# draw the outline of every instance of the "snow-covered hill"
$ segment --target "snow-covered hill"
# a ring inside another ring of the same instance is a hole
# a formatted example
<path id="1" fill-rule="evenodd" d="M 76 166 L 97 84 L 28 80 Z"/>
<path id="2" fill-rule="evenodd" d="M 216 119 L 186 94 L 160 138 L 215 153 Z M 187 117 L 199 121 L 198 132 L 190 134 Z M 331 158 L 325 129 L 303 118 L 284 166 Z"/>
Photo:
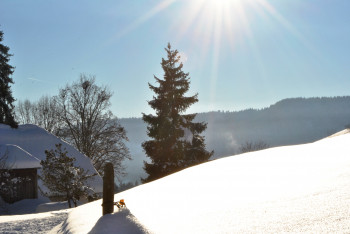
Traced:
<path id="1" fill-rule="evenodd" d="M 281 100 L 267 108 L 261 109 L 250 109 L 242 111 L 228 112 L 222 111 L 202 113 L 198 114 L 195 121 L 200 122 L 208 122 L 207 129 L 204 134 L 208 151 L 214 150 L 214 154 L 213 158 L 219 158 L 240 153 L 239 147 L 248 142 L 257 142 L 262 141 L 272 147 L 310 143 L 328 136 L 341 130 L 346 126 L 350 124 L 350 96 L 345 97 L 323 98 L 293 98 Z M 120 119 L 121 125 L 125 127 L 130 141 L 126 143 L 134 160 L 124 162 L 127 168 L 128 176 L 123 180 L 126 182 L 134 182 L 142 177 L 147 177 L 143 169 L 143 161 L 148 159 L 143 151 L 141 144 L 148 139 L 146 125 L 141 118 L 131 118 L 127 119 Z"/>
<path id="2" fill-rule="evenodd" d="M 40 160 L 44 160 L 46 157 L 45 150 L 55 149 L 55 144 L 62 144 L 62 149 L 66 149 L 68 153 L 68 156 L 76 158 L 75 165 L 83 168 L 87 170 L 92 174 L 97 172 L 93 166 L 90 159 L 81 153 L 72 146 L 41 128 L 35 125 L 28 124 L 19 126 L 18 129 L 11 129 L 8 125 L 0 124 L 0 145 L 7 147 L 4 145 L 14 145 L 19 147 L 12 147 L 11 148 L 16 149 L 20 148 L 24 150 L 32 156 Z M 102 178 L 98 175 L 91 179 L 90 184 L 94 188 L 96 192 L 102 192 Z M 39 186 L 43 189 L 44 187 L 39 179 Z M 40 169 L 39 172 L 40 175 Z"/>
<path id="3" fill-rule="evenodd" d="M 51 233 L 192 233 L 280 233 L 284 232 L 331 233 L 350 233 L 350 134 L 342 134 L 331 138 L 327 138 L 313 143 L 301 145 L 280 147 L 216 160 L 190 168 L 164 178 L 115 195 L 115 200 L 124 199 L 128 208 L 108 215 L 102 216 L 101 200 L 81 206 L 72 210 L 65 222 L 54 229 Z"/>

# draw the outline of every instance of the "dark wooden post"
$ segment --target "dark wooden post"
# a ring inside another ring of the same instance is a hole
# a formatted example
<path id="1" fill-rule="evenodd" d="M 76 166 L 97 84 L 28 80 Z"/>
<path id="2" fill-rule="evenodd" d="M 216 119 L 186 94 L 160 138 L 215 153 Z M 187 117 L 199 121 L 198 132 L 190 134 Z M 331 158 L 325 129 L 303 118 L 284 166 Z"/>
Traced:
<path id="1" fill-rule="evenodd" d="M 34 180 L 34 198 L 37 199 L 38 197 L 38 182 L 37 169 L 34 169 L 34 176 L 33 174 Z"/>
<path id="2" fill-rule="evenodd" d="M 113 164 L 111 163 L 107 163 L 105 166 L 104 172 L 103 183 L 103 204 L 102 202 L 103 210 L 103 215 L 113 213 L 114 211 L 114 173 Z"/>

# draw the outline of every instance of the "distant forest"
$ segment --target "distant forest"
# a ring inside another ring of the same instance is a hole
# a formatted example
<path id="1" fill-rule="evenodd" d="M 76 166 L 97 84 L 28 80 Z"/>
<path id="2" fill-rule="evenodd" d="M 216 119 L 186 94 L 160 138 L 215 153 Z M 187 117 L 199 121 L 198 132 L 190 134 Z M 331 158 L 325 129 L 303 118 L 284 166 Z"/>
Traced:
<path id="1" fill-rule="evenodd" d="M 282 100 L 266 108 L 260 109 L 249 109 L 241 111 L 216 111 L 203 113 L 199 113 L 194 121 L 199 122 L 208 122 L 208 127 L 204 134 L 208 150 L 214 150 L 215 153 L 212 159 L 233 155 L 241 153 L 240 149 L 243 144 L 263 142 L 270 147 L 299 144 L 312 142 L 321 139 L 350 126 L 350 96 L 343 97 L 301 98 L 291 98 Z M 141 118 L 125 118 L 120 120 L 121 125 L 125 127 L 127 135 L 130 140 L 127 144 L 130 149 L 131 156 L 134 160 L 127 162 L 127 171 L 129 175 L 127 180 L 134 182 L 142 175 L 143 160 L 147 160 L 142 150 L 141 143 L 147 139 L 146 130 L 146 125 Z"/>
<path id="2" fill-rule="evenodd" d="M 208 121 L 208 128 L 206 133 L 208 148 L 215 147 L 215 157 L 220 157 L 239 153 L 238 147 L 246 142 L 254 142 L 263 141 L 271 146 L 291 145 L 312 142 L 326 137 L 347 127 L 350 123 L 350 96 L 345 97 L 323 98 L 295 98 L 285 99 L 267 108 L 258 110 L 254 109 L 249 109 L 236 112 L 213 112 L 198 114 L 197 121 Z"/>

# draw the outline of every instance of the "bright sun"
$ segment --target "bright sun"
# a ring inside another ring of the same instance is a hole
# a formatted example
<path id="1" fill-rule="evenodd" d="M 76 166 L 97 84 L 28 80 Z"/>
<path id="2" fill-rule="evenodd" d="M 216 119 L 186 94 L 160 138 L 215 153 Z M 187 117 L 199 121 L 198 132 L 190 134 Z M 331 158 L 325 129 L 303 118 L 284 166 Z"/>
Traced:
<path id="1" fill-rule="evenodd" d="M 249 51 L 253 54 L 258 64 L 262 64 L 258 44 L 256 43 L 257 37 L 254 33 L 252 25 L 257 19 L 270 21 L 272 19 L 276 22 L 281 24 L 291 32 L 296 35 L 297 33 L 284 17 L 269 3 L 269 0 L 173 0 L 184 3 L 183 12 L 179 21 L 175 21 L 178 40 L 185 38 L 198 48 L 199 58 L 203 58 L 203 61 L 196 61 L 200 64 L 204 64 L 205 58 L 211 58 L 211 85 L 210 98 L 215 101 L 216 91 L 216 87 L 218 82 L 220 61 L 221 55 L 228 50 L 234 51 L 239 47 L 245 46 L 249 47 Z"/>
<path id="2" fill-rule="evenodd" d="M 194 52 L 200 55 L 196 57 L 204 60 L 195 62 L 202 65 L 205 58 L 211 58 L 211 86 L 212 88 L 211 95 L 214 100 L 215 94 L 215 88 L 218 77 L 220 54 L 229 50 L 233 51 L 239 47 L 247 46 L 254 55 L 259 64 L 262 64 L 259 51 L 259 47 L 256 42 L 257 38 L 251 24 L 259 20 L 280 24 L 292 34 L 303 42 L 303 37 L 274 7 L 269 0 L 156 0 L 157 4 L 147 11 L 124 29 L 116 34 L 115 38 L 118 38 L 136 29 L 141 25 L 152 18 L 159 13 L 165 11 L 178 10 L 168 27 L 169 31 L 176 32 L 175 38 L 171 41 L 179 41 L 186 40 L 186 43 L 193 45 Z"/>
<path id="3" fill-rule="evenodd" d="M 193 38 L 196 44 L 203 44 L 202 48 L 207 49 L 213 48 L 218 53 L 223 38 L 229 42 L 231 49 L 234 49 L 238 41 L 248 41 L 248 44 L 253 45 L 255 39 L 251 25 L 252 21 L 258 17 L 262 20 L 266 19 L 270 20 L 271 19 L 280 24 L 295 36 L 300 37 L 294 28 L 269 2 L 269 0 L 169 0 L 174 2 L 182 2 L 184 6 L 180 21 L 175 21 L 175 24 L 180 25 L 177 29 L 178 33 L 178 39 L 190 34 L 189 38 Z"/>
<path id="4" fill-rule="evenodd" d="M 265 1 L 263 0 L 190 0 L 188 3 L 185 11 L 181 29 L 179 33 L 180 37 L 192 29 L 195 38 L 202 40 L 206 48 L 211 45 L 218 46 L 219 43 L 222 37 L 227 38 L 233 44 L 236 39 L 236 35 L 244 33 L 249 34 L 249 21 L 246 15 L 246 11 L 251 1 Z"/>
<path id="5" fill-rule="evenodd" d="M 223 7 L 231 5 L 240 4 L 244 1 L 241 0 L 194 0 L 198 2 L 196 3 L 203 4 L 208 4 L 215 8 L 218 7 Z"/>
<path id="6" fill-rule="evenodd" d="M 203 53 L 203 58 L 212 50 L 211 56 L 213 59 L 213 69 L 215 74 L 215 69 L 223 42 L 224 41 L 229 43 L 229 49 L 234 50 L 238 44 L 242 41 L 255 49 L 255 37 L 251 26 L 252 20 L 256 15 L 263 20 L 266 16 L 281 24 L 295 36 L 302 40 L 300 33 L 269 3 L 269 0 L 157 0 L 158 4 L 146 12 L 117 34 L 114 38 L 118 38 L 136 29 L 145 22 L 152 18 L 160 12 L 172 9 L 173 5 L 181 9 L 177 17 L 174 18 L 172 25 L 169 26 L 169 29 L 176 32 L 176 37 L 173 41 L 180 41 L 184 38 L 194 44 L 201 48 L 201 53 Z"/>
<path id="7" fill-rule="evenodd" d="M 254 40 L 251 28 L 251 16 L 257 14 L 263 17 L 270 16 L 294 34 L 299 37 L 298 33 L 292 26 L 269 2 L 269 0 L 157 0 L 158 4 L 146 12 L 125 28 L 117 33 L 114 39 L 122 36 L 134 30 L 160 12 L 167 10 L 171 10 L 172 6 L 176 5 L 181 7 L 181 12 L 177 18 L 173 20 L 173 25 L 169 27 L 177 32 L 177 39 L 181 40 L 184 36 L 194 40 L 196 44 L 201 43 L 205 48 L 214 47 L 215 51 L 219 49 L 221 38 L 223 38 L 231 44 L 231 49 L 233 49 L 237 41 L 243 38 L 250 40 Z"/>

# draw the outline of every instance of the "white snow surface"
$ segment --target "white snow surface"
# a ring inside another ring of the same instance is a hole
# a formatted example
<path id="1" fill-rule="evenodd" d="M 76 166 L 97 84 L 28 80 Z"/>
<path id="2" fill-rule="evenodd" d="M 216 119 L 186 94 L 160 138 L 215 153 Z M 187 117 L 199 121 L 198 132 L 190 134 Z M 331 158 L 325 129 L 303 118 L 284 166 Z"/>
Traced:
<path id="1" fill-rule="evenodd" d="M 61 210 L 59 211 L 53 211 L 44 213 L 34 214 L 21 215 L 5 216 L 0 216 L 0 233 L 13 234 L 23 234 L 21 233 L 31 234 L 46 233 L 63 221 L 67 216 L 68 210 Z"/>
<path id="2" fill-rule="evenodd" d="M 0 157 L 2 156 L 6 156 L 5 168 L 12 169 L 37 168 L 41 168 L 40 161 L 39 159 L 33 156 L 29 153 L 23 149 L 16 145 L 6 144 L 4 145 L 0 145 Z"/>
<path id="3" fill-rule="evenodd" d="M 32 156 L 40 160 L 45 160 L 46 158 L 45 150 L 55 149 L 55 144 L 62 143 L 62 149 L 66 149 L 69 157 L 74 157 L 76 160 L 74 165 L 79 166 L 87 170 L 92 174 L 97 172 L 93 166 L 90 159 L 88 157 L 81 153 L 72 146 L 64 141 L 48 132 L 44 129 L 32 124 L 19 125 L 18 129 L 12 129 L 9 125 L 0 124 L 0 145 L 15 145 L 22 149 L 28 153 Z M 95 192 L 102 192 L 102 179 L 98 174 L 89 181 L 91 186 L 94 188 Z M 39 181 L 39 185 L 45 192 L 46 190 L 43 185 Z M 41 173 L 39 169 L 39 174 Z"/>
<path id="4" fill-rule="evenodd" d="M 69 211 L 67 202 L 45 203 L 49 201 L 47 198 L 41 197 L 37 199 L 25 199 L 12 204 L 2 203 L 0 197 L 0 233 L 17 234 L 26 233 L 31 233 L 35 234 L 40 233 L 46 233 L 59 224 L 63 222 L 66 218 Z M 46 212 L 44 213 L 39 213 L 35 214 L 35 212 Z M 12 215 L 2 215 L 7 213 Z"/>
<path id="5" fill-rule="evenodd" d="M 127 208 L 120 210 L 116 209 L 114 213 L 102 216 L 101 200 L 86 204 L 72 210 L 65 221 L 53 229 L 50 233 L 233 233 L 284 233 L 288 232 L 299 233 L 350 233 L 350 134 L 344 134 L 326 139 L 309 144 L 274 148 L 220 159 L 192 167 L 161 179 L 126 191 L 115 195 L 115 201 L 124 198 Z"/>

